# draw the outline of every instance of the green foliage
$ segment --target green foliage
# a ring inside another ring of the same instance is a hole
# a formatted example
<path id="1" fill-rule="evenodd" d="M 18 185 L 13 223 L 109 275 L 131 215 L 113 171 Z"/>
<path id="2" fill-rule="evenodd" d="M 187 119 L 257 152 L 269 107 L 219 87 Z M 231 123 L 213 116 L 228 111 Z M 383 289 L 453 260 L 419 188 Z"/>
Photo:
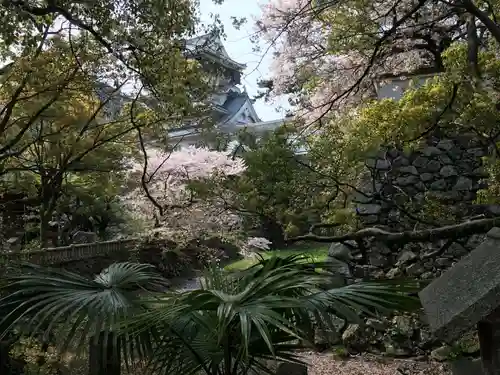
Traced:
<path id="1" fill-rule="evenodd" d="M 284 226 L 291 224 L 302 228 L 308 224 L 308 214 L 313 214 L 313 206 L 316 200 L 314 181 L 311 177 L 312 173 L 303 165 L 298 162 L 286 134 L 277 133 L 264 139 L 256 150 L 248 152 L 243 155 L 247 168 L 243 176 L 238 180 L 237 193 L 238 204 L 246 210 L 274 218 Z"/>
<path id="2" fill-rule="evenodd" d="M 24 375 L 57 375 L 59 372 L 59 363 L 61 359 L 56 350 L 53 346 L 49 346 L 45 349 L 42 344 L 33 338 L 25 338 L 21 337 L 12 347 L 9 354 L 14 360 L 25 362 L 24 369 Z"/>
<path id="3" fill-rule="evenodd" d="M 500 160 L 498 160 L 498 154 L 491 157 L 486 157 L 484 161 L 485 165 L 485 172 L 489 178 L 485 180 L 488 184 L 486 189 L 483 189 L 478 192 L 477 202 L 481 204 L 500 204 Z"/>
<path id="4" fill-rule="evenodd" d="M 0 60 L 8 64 L 1 67 L 0 86 L 1 111 L 0 116 L 0 191 L 21 193 L 40 218 L 39 230 L 41 246 L 47 245 L 48 222 L 63 220 L 70 230 L 81 229 L 98 231 L 103 238 L 108 235 L 110 226 L 124 225 L 123 214 L 117 197 L 124 193 L 127 162 L 138 155 L 137 131 L 141 130 L 148 143 L 163 140 L 167 128 L 181 124 L 206 112 L 202 104 L 210 88 L 199 63 L 185 54 L 184 39 L 193 35 L 196 21 L 196 3 L 189 1 L 146 1 L 126 0 L 118 6 L 112 1 L 102 0 L 90 4 L 59 1 L 55 4 L 44 1 L 3 3 L 0 7 L 0 18 L 5 26 L 0 33 Z"/>
<path id="5" fill-rule="evenodd" d="M 311 223 L 319 220 L 318 213 L 324 203 L 324 198 L 322 194 L 323 185 L 305 161 L 296 156 L 294 150 L 295 145 L 291 145 L 291 133 L 285 129 L 281 129 L 276 132 L 267 134 L 258 140 L 248 134 L 240 134 L 240 140 L 243 146 L 241 154 L 247 169 L 237 177 L 217 182 L 212 181 L 195 187 L 196 191 L 204 197 L 223 197 L 229 209 L 243 216 L 246 220 L 247 228 L 252 229 L 259 226 L 264 232 L 262 235 L 273 242 L 283 240 L 283 231 L 288 235 L 300 234 L 308 230 Z"/>
<path id="6" fill-rule="evenodd" d="M 284 258 L 293 255 L 302 255 L 306 257 L 308 262 L 313 263 L 318 263 L 325 262 L 328 254 L 328 246 L 311 246 L 311 248 L 298 247 L 272 251 L 259 252 L 258 255 L 265 259 L 276 257 Z M 236 261 L 225 266 L 224 269 L 230 271 L 236 271 L 245 269 L 259 262 L 259 258 L 257 256 L 254 258 L 247 258 Z"/>
<path id="7" fill-rule="evenodd" d="M 294 340 L 305 342 L 314 325 L 332 326 L 332 314 L 353 321 L 358 321 L 358 313 L 387 313 L 395 309 L 412 309 L 418 306 L 418 300 L 407 293 L 415 293 L 417 285 L 412 282 L 358 284 L 330 290 L 331 274 L 317 270 L 303 262 L 303 257 L 291 256 L 284 258 L 269 258 L 240 273 L 228 273 L 216 268 L 211 269 L 203 280 L 201 289 L 182 293 L 170 292 L 155 293 L 155 288 L 162 281 L 145 266 L 124 263 L 113 265 L 91 280 L 60 270 L 51 270 L 30 265 L 21 275 L 8 278 L 9 284 L 4 290 L 6 296 L 0 301 L 4 310 L 3 331 L 21 324 L 27 332 L 52 332 L 59 326 L 70 328 L 64 344 L 75 343 L 79 347 L 102 330 L 105 337 L 116 337 L 107 344 L 117 346 L 128 360 L 147 358 L 150 370 L 157 374 L 196 374 L 202 372 L 210 375 L 223 374 L 234 375 L 249 370 L 265 371 L 264 361 L 268 359 L 281 359 L 287 361 L 299 361 Z M 117 335 L 108 336 L 111 331 Z"/>
<path id="8" fill-rule="evenodd" d="M 414 87 L 406 91 L 399 101 L 388 99 L 369 102 L 346 114 L 334 116 L 322 127 L 321 132 L 311 137 L 310 157 L 319 174 L 326 176 L 344 192 L 340 198 L 332 202 L 332 213 L 340 209 L 351 213 L 349 202 L 356 188 L 362 185 L 366 171 L 365 160 L 374 155 L 382 147 L 396 147 L 409 151 L 421 143 L 421 135 L 438 129 L 449 136 L 471 134 L 485 144 L 495 145 L 500 113 L 497 108 L 500 80 L 500 68 L 494 47 L 480 51 L 479 60 L 480 78 L 471 73 L 467 60 L 467 46 L 463 43 L 454 43 L 442 55 L 446 71 L 430 79 L 421 87 Z M 499 196 L 498 149 L 492 146 L 492 153 L 485 158 L 485 171 L 489 174 L 487 190 L 479 192 L 479 202 L 496 202 Z M 416 215 L 443 224 L 451 224 L 457 221 L 456 217 L 449 216 L 444 217 L 450 210 L 443 210 L 443 202 L 428 196 L 422 207 L 417 208 Z M 415 207 L 410 201 L 409 205 L 414 211 Z"/>
<path id="9" fill-rule="evenodd" d="M 335 359 L 339 359 L 337 358 L 344 359 L 345 359 L 349 357 L 349 351 L 343 346 L 338 345 L 333 348 L 334 358 Z"/>
<path id="10" fill-rule="evenodd" d="M 432 223 L 439 225 L 451 225 L 460 220 L 455 213 L 447 207 L 446 203 L 434 196 L 429 192 L 424 193 L 424 200 L 421 204 L 417 204 L 411 201 L 405 204 L 404 207 L 408 212 L 412 212 L 412 214 L 423 222 Z"/>

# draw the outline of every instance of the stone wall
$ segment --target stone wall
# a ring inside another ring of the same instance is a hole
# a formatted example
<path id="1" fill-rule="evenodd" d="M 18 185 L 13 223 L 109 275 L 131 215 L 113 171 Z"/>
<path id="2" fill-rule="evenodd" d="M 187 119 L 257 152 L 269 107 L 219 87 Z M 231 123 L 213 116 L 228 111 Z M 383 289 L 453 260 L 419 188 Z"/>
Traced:
<path id="1" fill-rule="evenodd" d="M 449 137 L 436 133 L 422 142 L 421 146 L 409 152 L 394 148 L 386 148 L 366 161 L 366 178 L 355 198 L 357 213 L 364 227 L 378 227 L 392 231 L 416 230 L 456 223 L 478 215 L 490 215 L 498 212 L 498 207 L 478 205 L 474 203 L 479 189 L 484 188 L 483 180 L 486 176 L 482 164 L 482 157 L 488 153 L 488 146 L 471 134 L 466 134 Z M 335 261 L 340 253 L 344 260 L 346 251 L 350 252 L 352 261 L 350 265 L 352 282 L 368 279 L 391 279 L 405 277 L 427 280 L 434 279 L 479 245 L 485 239 L 481 234 L 455 240 L 445 240 L 428 243 L 386 244 L 382 242 L 365 241 L 360 248 L 359 243 L 332 244 L 330 251 L 330 260 Z M 369 319 L 364 326 L 352 325 L 335 337 L 335 342 L 344 344 L 350 351 L 369 351 L 398 356 L 431 355 L 438 358 L 478 354 L 477 338 L 470 334 L 459 342 L 449 345 L 440 342 L 431 336 L 426 328 L 425 319 L 418 315 L 396 316 L 390 319 Z"/>
<path id="2" fill-rule="evenodd" d="M 12 265 L 19 262 L 27 262 L 42 265 L 57 267 L 89 276 L 95 275 L 112 263 L 130 260 L 131 256 L 131 252 L 135 250 L 139 240 L 134 238 L 120 240 L 79 244 L 61 247 L 40 249 L 39 250 L 11 252 L 0 254 L 0 264 L 7 265 Z"/>
<path id="3" fill-rule="evenodd" d="M 117 253 L 127 252 L 133 250 L 138 242 L 138 239 L 133 238 L 129 239 L 125 239 L 110 241 L 76 244 L 68 246 L 51 248 L 46 248 L 37 250 L 0 253 L 0 261 L 4 263 L 7 262 L 13 262 L 24 261 L 43 265 L 56 264 L 82 260 L 91 258 L 111 255 Z"/>
<path id="4" fill-rule="evenodd" d="M 380 242 L 373 242 L 367 245 L 366 262 L 362 252 L 354 243 L 340 244 L 334 244 L 330 247 L 329 260 L 339 265 L 339 270 L 345 271 L 345 253 L 349 251 L 352 261 L 348 266 L 350 270 L 351 282 L 359 282 L 363 280 L 407 278 L 414 278 L 422 280 L 429 280 L 439 277 L 442 273 L 475 248 L 483 241 L 484 236 L 478 235 L 459 242 L 451 242 L 443 241 L 427 244 L 412 244 L 388 246 Z M 329 345 L 343 345 L 351 352 L 368 352 L 399 357 L 430 356 L 434 359 L 441 360 L 457 357 L 475 355 L 479 352 L 477 337 L 472 334 L 468 334 L 460 341 L 451 345 L 441 342 L 431 335 L 425 321 L 425 317 L 421 312 L 414 314 L 397 315 L 390 317 L 369 318 L 365 321 L 365 325 L 348 325 L 345 329 L 331 335 Z M 319 338 L 318 344 L 325 345 L 324 339 Z"/>
<path id="5" fill-rule="evenodd" d="M 239 256 L 239 249 L 235 246 L 214 237 L 203 240 L 196 240 L 183 244 L 178 244 L 172 241 L 159 238 L 151 238 L 141 239 L 135 238 L 111 241 L 72 245 L 64 247 L 49 248 L 25 252 L 14 252 L 0 254 L 0 263 L 8 265 L 18 262 L 25 262 L 61 268 L 91 277 L 110 265 L 117 262 L 134 261 L 152 264 L 166 278 L 188 276 L 201 267 L 215 259 L 222 261 L 235 259 Z"/>
<path id="6" fill-rule="evenodd" d="M 356 195 L 357 213 L 366 225 L 378 224 L 396 228 L 411 227 L 416 224 L 432 224 L 432 218 L 422 218 L 423 222 L 419 223 L 415 218 L 416 214 L 430 204 L 441 204 L 448 208 L 448 212 L 441 212 L 442 216 L 454 219 L 481 212 L 484 208 L 473 204 L 478 189 L 484 187 L 481 181 L 486 176 L 482 166 L 482 157 L 488 153 L 488 146 L 472 135 L 466 134 L 449 138 L 436 134 L 427 139 L 421 146 L 412 152 L 405 152 L 401 149 L 391 148 L 381 151 L 366 161 L 367 170 L 365 184 Z"/>
<path id="7" fill-rule="evenodd" d="M 450 134 L 438 130 L 423 138 L 419 146 L 410 151 L 402 147 L 384 147 L 366 161 L 364 180 L 354 197 L 355 209 L 363 227 L 377 227 L 390 231 L 418 230 L 452 224 L 483 215 L 487 216 L 500 214 L 500 207 L 475 204 L 477 192 L 486 186 L 484 180 L 487 176 L 483 167 L 482 157 L 489 154 L 489 144 L 473 134 Z M 378 279 L 413 278 L 423 280 L 431 280 L 438 277 L 461 258 L 477 247 L 485 239 L 481 234 L 448 241 L 444 240 L 427 243 L 386 243 L 373 241 L 351 242 L 331 245 L 329 260 L 336 264 L 338 272 L 350 275 L 350 282 Z M 473 356 L 478 354 L 478 339 L 472 332 L 456 342 L 445 344 L 431 335 L 425 322 L 425 317 L 418 313 L 366 319 L 363 325 L 346 325 L 339 320 L 336 332 L 317 332 L 316 343 L 320 348 L 335 345 L 343 345 L 337 349 L 352 352 L 368 351 L 394 356 L 431 356 L 437 360 L 463 356 Z"/>

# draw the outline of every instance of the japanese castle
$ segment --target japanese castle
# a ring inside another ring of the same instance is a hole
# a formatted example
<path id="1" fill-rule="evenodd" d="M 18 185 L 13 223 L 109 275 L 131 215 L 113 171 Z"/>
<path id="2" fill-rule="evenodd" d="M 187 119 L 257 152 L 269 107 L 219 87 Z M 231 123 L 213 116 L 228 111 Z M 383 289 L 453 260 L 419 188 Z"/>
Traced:
<path id="1" fill-rule="evenodd" d="M 210 99 L 210 107 L 216 130 L 220 133 L 230 136 L 236 134 L 243 129 L 257 134 L 275 129 L 285 123 L 283 119 L 271 121 L 261 121 L 254 108 L 252 99 L 248 95 L 246 90 L 241 88 L 241 77 L 246 66 L 237 62 L 230 57 L 224 47 L 218 35 L 214 34 L 207 34 L 186 41 L 186 49 L 197 59 L 208 63 L 216 67 L 215 90 Z M 195 126 L 188 126 L 172 130 L 168 133 L 169 143 L 176 143 L 179 147 L 195 145 L 199 142 L 201 135 L 200 129 Z"/>

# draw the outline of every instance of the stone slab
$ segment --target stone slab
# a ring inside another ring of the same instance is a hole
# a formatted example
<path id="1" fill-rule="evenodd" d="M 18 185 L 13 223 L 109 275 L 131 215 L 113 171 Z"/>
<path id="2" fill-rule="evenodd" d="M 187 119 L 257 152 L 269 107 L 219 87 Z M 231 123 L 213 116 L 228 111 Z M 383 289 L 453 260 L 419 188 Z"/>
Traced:
<path id="1" fill-rule="evenodd" d="M 500 306 L 500 228 L 493 228 L 488 233 L 485 241 L 465 257 L 422 290 L 419 294 L 430 328 L 441 340 L 452 341 L 484 319 Z"/>
<path id="2" fill-rule="evenodd" d="M 483 371 L 480 359 L 461 358 L 457 360 L 450 363 L 451 371 L 452 375 L 485 375 L 484 371 Z"/>

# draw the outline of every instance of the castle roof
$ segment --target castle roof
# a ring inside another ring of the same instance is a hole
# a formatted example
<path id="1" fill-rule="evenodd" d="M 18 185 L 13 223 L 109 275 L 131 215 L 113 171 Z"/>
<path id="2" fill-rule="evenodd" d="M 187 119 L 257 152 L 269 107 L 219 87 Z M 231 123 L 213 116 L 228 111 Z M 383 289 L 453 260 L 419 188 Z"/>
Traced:
<path id="1" fill-rule="evenodd" d="M 237 62 L 230 57 L 225 49 L 219 36 L 215 33 L 209 33 L 187 40 L 186 43 L 186 49 L 195 55 L 201 55 L 201 56 L 212 60 L 228 68 L 241 72 L 246 68 L 246 64 L 241 64 Z"/>

